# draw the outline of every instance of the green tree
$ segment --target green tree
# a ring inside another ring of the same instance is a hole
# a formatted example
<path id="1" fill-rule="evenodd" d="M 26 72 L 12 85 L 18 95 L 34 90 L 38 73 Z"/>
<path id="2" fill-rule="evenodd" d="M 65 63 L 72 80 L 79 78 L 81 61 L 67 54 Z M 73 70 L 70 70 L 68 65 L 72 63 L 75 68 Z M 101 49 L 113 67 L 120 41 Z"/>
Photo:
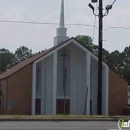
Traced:
<path id="1" fill-rule="evenodd" d="M 108 59 L 108 64 L 116 70 L 116 71 L 120 72 L 123 65 L 123 57 L 122 53 L 121 53 L 117 50 L 114 51 L 110 53 L 110 56 L 109 54 L 107 61 Z"/>
<path id="2" fill-rule="evenodd" d="M 93 41 L 91 37 L 89 36 L 81 35 L 79 35 L 75 37 L 78 42 L 86 48 L 88 49 L 93 53 L 98 56 L 98 52 L 99 48 L 98 46 L 93 44 Z M 103 59 L 106 63 L 109 61 L 107 60 L 110 54 L 107 50 L 103 49 L 102 51 L 103 55 Z"/>
<path id="3" fill-rule="evenodd" d="M 123 65 L 122 70 L 122 72 L 121 72 L 124 78 L 128 80 L 128 85 L 130 85 L 130 46 L 128 47 L 126 47 L 122 53 L 122 58 L 123 56 L 122 60 L 123 64 L 122 62 Z"/>
<path id="4" fill-rule="evenodd" d="M 12 53 L 8 50 L 4 48 L 0 49 L 0 73 L 2 73 L 7 70 L 14 66 L 15 64 L 15 57 L 13 53 Z"/>
<path id="5" fill-rule="evenodd" d="M 109 51 L 108 51 L 104 49 L 102 50 L 103 56 L 103 61 L 107 63 L 108 65 L 109 63 L 108 59 L 110 55 Z"/>
<path id="6" fill-rule="evenodd" d="M 24 46 L 22 46 L 16 50 L 14 54 L 16 59 L 16 63 L 18 63 L 29 58 L 33 56 L 32 51 L 32 50 Z"/>
<path id="7" fill-rule="evenodd" d="M 92 43 L 93 41 L 91 37 L 89 36 L 79 35 L 75 37 L 78 42 L 86 48 L 90 49 L 92 51 L 93 44 Z"/>

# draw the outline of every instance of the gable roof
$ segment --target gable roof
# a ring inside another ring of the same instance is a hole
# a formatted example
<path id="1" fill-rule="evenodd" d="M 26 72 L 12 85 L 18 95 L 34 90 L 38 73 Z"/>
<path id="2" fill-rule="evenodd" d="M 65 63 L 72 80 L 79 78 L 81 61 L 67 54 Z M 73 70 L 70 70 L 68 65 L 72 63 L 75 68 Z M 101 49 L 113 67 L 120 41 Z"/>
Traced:
<path id="1" fill-rule="evenodd" d="M 71 40 L 72 39 L 74 40 L 81 45 L 76 39 L 72 37 L 73 38 L 71 38 L 62 43 L 47 50 L 43 52 L 37 54 L 32 57 L 21 62 L 8 70 L 4 72 L 0 75 L 0 80 L 1 80 L 8 77 L 12 75 L 23 68 L 39 59 L 44 56 L 56 49 L 61 46 L 65 43 Z M 117 71 L 106 63 L 106 62 L 103 61 L 105 64 L 109 66 L 109 70 L 110 69 L 113 71 L 126 81 L 127 81 L 125 78 L 121 77 Z M 97 57 L 97 55 L 96 55 L 89 49 L 87 49 L 89 52 L 93 54 L 93 55 Z M 85 49 L 86 49 L 86 48 L 83 46 Z"/>
<path id="2" fill-rule="evenodd" d="M 54 50 L 65 43 L 66 42 L 70 40 L 70 39 L 74 39 L 72 38 L 71 38 L 66 41 L 62 43 L 47 50 L 43 52 L 37 54 L 32 57 L 21 62 L 16 65 L 8 70 L 4 72 L 0 75 L 0 80 L 10 76 L 23 68 L 30 64 L 34 62 L 40 58 L 44 56 L 50 52 Z"/>

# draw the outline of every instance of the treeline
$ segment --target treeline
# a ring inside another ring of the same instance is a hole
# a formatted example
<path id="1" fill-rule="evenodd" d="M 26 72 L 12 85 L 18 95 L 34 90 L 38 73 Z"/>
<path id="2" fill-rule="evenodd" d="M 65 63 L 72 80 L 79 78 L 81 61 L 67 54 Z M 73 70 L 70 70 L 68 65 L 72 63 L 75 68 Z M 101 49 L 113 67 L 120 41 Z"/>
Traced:
<path id="1" fill-rule="evenodd" d="M 123 77 L 128 81 L 128 85 L 130 85 L 130 46 L 124 49 L 124 51 L 120 52 L 117 50 L 114 51 L 110 53 L 110 52 L 104 49 L 103 50 L 103 59 L 107 64 L 113 68 Z M 24 60 L 25 60 L 33 56 L 32 50 L 24 46 L 21 46 L 13 53 L 9 51 L 10 50 L 4 48 L 0 49 L 0 73 L 2 73 L 17 64 Z M 98 46 L 93 44 L 93 41 L 91 37 L 89 36 L 79 35 L 75 37 L 83 46 L 91 51 L 96 55 L 98 55 Z"/>
<path id="2" fill-rule="evenodd" d="M 120 52 L 117 50 L 114 51 L 110 53 L 110 52 L 104 49 L 103 50 L 103 59 L 108 65 L 116 70 L 119 74 L 120 75 L 125 78 L 128 82 L 128 85 L 130 85 L 130 46 L 128 47 L 127 47 L 123 50 L 125 51 Z M 92 38 L 88 36 L 78 35 L 80 36 L 76 36 L 76 38 L 84 47 L 89 49 L 91 51 L 96 55 L 98 55 L 98 46 L 93 44 Z"/>
<path id="3" fill-rule="evenodd" d="M 7 70 L 10 69 L 10 68 L 24 60 L 29 58 L 33 56 L 31 49 L 26 48 L 28 47 L 23 46 L 19 48 L 13 53 L 9 51 L 10 50 L 4 48 L 0 49 L 0 73 L 2 73 Z"/>

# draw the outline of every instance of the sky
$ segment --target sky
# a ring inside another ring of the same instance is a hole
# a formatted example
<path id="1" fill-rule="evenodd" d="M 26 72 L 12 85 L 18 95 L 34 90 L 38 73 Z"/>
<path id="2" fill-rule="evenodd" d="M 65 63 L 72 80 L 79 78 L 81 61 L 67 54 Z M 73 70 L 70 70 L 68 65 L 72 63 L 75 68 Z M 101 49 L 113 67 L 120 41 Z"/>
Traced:
<path id="1" fill-rule="evenodd" d="M 58 25 L 23 24 L 11 23 L 0 22 L 0 48 L 4 48 L 9 49 L 12 53 L 21 46 L 25 46 L 34 51 L 32 52 L 38 52 L 45 49 L 48 49 L 54 45 L 54 40 L 53 40 L 56 35 L 56 30 L 58 27 Z M 27 22 L 59 23 L 61 0 L 0 0 L 0 20 L 19 21 Z M 88 3 L 92 0 L 65 0 L 65 24 L 77 24 L 94 25 L 94 21 L 95 17 L 92 12 L 92 10 L 88 7 Z M 103 18 L 104 22 L 103 23 L 103 28 L 108 29 L 111 27 L 130 27 L 130 0 L 117 0 L 112 9 L 107 16 Z M 115 28 L 117 29 L 104 30 L 103 35 L 103 47 L 110 52 L 116 50 L 123 51 L 125 47 L 130 46 L 130 29 L 119 29 Z M 94 40 L 93 43 L 97 45 L 98 43 L 98 30 L 92 27 L 84 26 L 73 26 L 67 25 L 67 34 L 70 38 L 79 35 L 88 35 L 95 39 Z M 104 9 L 107 4 L 111 4 L 114 0 L 103 0 Z M 98 26 L 98 16 L 96 19 L 96 26 Z M 95 6 L 96 8 L 96 4 L 92 4 Z M 98 8 L 98 3 L 97 6 Z M 94 36 L 93 34 L 94 31 Z"/>

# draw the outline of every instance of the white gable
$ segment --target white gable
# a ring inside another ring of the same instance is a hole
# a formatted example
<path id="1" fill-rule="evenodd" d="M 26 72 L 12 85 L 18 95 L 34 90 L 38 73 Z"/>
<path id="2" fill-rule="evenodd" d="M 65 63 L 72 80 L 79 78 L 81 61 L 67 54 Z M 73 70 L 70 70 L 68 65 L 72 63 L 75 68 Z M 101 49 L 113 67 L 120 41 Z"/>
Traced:
<path id="1" fill-rule="evenodd" d="M 74 44 L 87 53 L 91 55 L 89 56 L 91 56 L 98 61 L 98 57 L 96 56 L 91 52 L 84 47 L 78 42 L 74 39 L 72 38 L 69 39 L 69 40 L 58 47 L 52 51 L 47 54 L 36 61 L 33 63 L 37 63 L 42 60 L 49 56 L 55 52 L 56 52 L 62 48 L 70 44 Z M 108 65 L 107 64 L 103 62 L 103 65 L 108 67 Z"/>

